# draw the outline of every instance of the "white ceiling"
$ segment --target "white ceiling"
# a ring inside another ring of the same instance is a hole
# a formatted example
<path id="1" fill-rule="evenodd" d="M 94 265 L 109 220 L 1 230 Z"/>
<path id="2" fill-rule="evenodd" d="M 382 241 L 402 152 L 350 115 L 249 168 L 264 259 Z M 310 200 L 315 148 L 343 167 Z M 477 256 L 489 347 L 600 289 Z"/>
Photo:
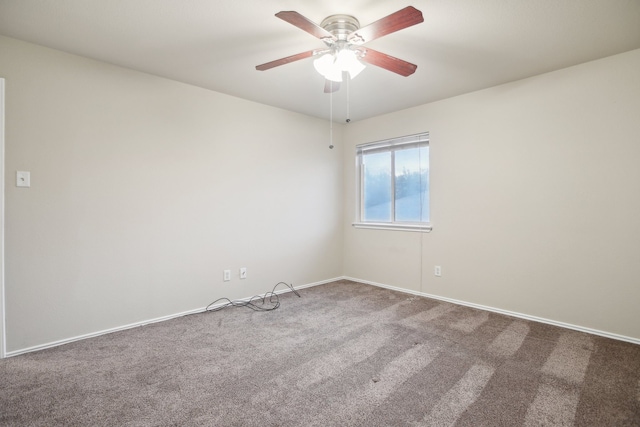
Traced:
<path id="1" fill-rule="evenodd" d="M 409 5 L 421 9 L 425 22 L 370 42 L 366 46 L 418 65 L 415 75 L 403 77 L 371 65 L 346 87 L 333 95 L 333 117 L 337 122 L 349 117 L 354 121 L 446 98 L 623 52 L 640 48 L 640 0 L 423 0 L 403 1 L 347 0 L 0 0 L 0 34 L 270 105 L 322 118 L 329 118 L 330 95 L 323 93 L 324 79 L 313 69 L 312 58 L 264 71 L 255 71 L 255 65 L 323 46 L 321 41 L 273 15 L 280 10 L 295 10 L 316 23 L 333 14 L 351 14 L 364 26 Z"/>

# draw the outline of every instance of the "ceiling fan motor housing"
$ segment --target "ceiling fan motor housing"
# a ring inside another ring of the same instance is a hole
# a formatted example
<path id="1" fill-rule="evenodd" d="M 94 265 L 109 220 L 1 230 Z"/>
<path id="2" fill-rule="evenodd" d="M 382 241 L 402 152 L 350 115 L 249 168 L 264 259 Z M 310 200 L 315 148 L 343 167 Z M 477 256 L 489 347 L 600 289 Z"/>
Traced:
<path id="1" fill-rule="evenodd" d="M 360 27 L 359 21 L 354 17 L 349 15 L 335 14 L 337 15 L 332 15 L 324 19 L 321 24 L 321 27 L 335 36 L 340 41 L 346 41 L 349 34 L 359 29 Z"/>

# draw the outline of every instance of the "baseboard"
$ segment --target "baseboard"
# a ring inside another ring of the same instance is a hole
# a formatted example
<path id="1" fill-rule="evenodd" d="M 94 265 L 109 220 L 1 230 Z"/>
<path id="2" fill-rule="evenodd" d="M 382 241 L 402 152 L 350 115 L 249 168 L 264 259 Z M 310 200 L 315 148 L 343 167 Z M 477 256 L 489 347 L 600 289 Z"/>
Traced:
<path id="1" fill-rule="evenodd" d="M 64 339 L 22 349 L 6 352 L 3 357 L 11 357 L 42 350 L 82 340 L 138 327 L 169 320 L 188 315 L 205 312 L 206 307 L 202 307 L 195 309 L 186 311 L 156 318 L 133 323 L 108 329 Z M 308 288 L 336 281 L 341 279 L 341 277 L 321 281 L 298 286 L 293 285 L 296 290 Z M 277 295 L 293 291 L 287 287 L 283 287 L 283 289 L 277 289 L 274 293 Z M 249 301 L 253 296 L 239 299 L 238 301 Z M 217 306 L 211 306 L 214 308 Z"/>
<path id="2" fill-rule="evenodd" d="M 451 303 L 506 315 L 527 320 L 538 322 L 587 333 L 626 342 L 640 345 L 640 339 L 585 327 L 530 315 L 478 304 L 411 290 L 361 279 L 344 276 L 342 279 L 370 285 L 414 295 L 426 297 Z"/>
<path id="3" fill-rule="evenodd" d="M 347 276 L 343 276 L 302 285 L 293 285 L 296 290 L 313 287 L 340 280 L 347 280 L 410 294 L 434 299 L 487 311 L 561 327 L 640 345 L 640 339 L 625 336 L 548 319 L 468 302 L 393 286 Z M 173 319 L 187 315 L 205 312 L 206 306 L 191 310 L 129 324 L 60 340 L 4 353 L 6 358 L 59 346 L 69 343 L 142 326 Z M 274 291 L 278 294 L 292 292 L 288 287 Z M 253 297 L 245 297 L 238 301 L 247 301 Z"/>

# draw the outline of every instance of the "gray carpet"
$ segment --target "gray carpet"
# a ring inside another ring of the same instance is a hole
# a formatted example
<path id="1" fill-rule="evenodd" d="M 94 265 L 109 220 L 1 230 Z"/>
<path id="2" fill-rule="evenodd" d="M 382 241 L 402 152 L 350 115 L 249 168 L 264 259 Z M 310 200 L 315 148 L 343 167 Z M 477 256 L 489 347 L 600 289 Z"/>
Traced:
<path id="1" fill-rule="evenodd" d="M 255 312 L 245 308 L 228 308 L 219 312 L 198 314 L 77 342 L 42 351 L 0 360 L 0 425 L 21 426 L 429 426 L 640 426 L 640 346 L 351 282 L 342 281 L 301 290 L 301 299 L 290 293 L 281 296 L 281 308 L 271 312 Z"/>

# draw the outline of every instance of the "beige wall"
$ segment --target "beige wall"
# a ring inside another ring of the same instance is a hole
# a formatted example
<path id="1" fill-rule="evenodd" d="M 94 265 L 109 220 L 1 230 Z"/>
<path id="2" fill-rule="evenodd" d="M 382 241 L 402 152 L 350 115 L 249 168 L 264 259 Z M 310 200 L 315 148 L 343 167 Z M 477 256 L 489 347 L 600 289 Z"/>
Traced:
<path id="1" fill-rule="evenodd" d="M 4 214 L 4 150 L 4 83 L 5 83 L 4 79 L 0 77 L 0 178 L 0 185 L 2 185 L 2 191 L 0 191 L 0 358 L 4 357 L 6 352 L 5 347 L 5 331 L 4 320 L 5 316 L 4 311 L 5 306 L 4 301 Z"/>
<path id="2" fill-rule="evenodd" d="M 336 128 L 337 149 L 327 150 L 327 122 L 10 39 L 0 36 L 0 77 L 6 78 L 6 307 L 8 352 L 12 352 L 200 308 L 219 297 L 238 298 L 264 292 L 281 280 L 301 285 L 330 279 L 341 275 L 640 339 L 637 303 L 640 299 L 640 127 L 640 50 L 521 81 Z M 354 145 L 424 131 L 431 135 L 432 234 L 354 229 Z M 21 190 L 15 186 L 15 170 L 31 170 L 33 187 Z M 222 283 L 222 269 L 233 270 L 233 281 Z M 237 269 L 247 266 L 250 278 L 239 281 Z M 443 277 L 433 277 L 433 265 L 442 265 Z"/>
<path id="3" fill-rule="evenodd" d="M 0 36 L 0 76 L 6 79 L 6 302 L 7 352 L 15 351 L 203 307 L 219 297 L 246 297 L 270 290 L 279 280 L 302 286 L 342 275 L 342 172 L 340 143 L 335 150 L 328 150 L 328 123 L 319 120 Z M 15 170 L 31 171 L 32 188 L 15 188 Z M 222 283 L 222 269 L 232 269 L 233 281 Z M 240 267 L 248 267 L 248 279 L 240 281 L 237 274 Z"/>
<path id="4" fill-rule="evenodd" d="M 640 93 L 640 50 L 638 50 L 458 97 L 351 124 L 345 128 L 344 168 L 345 172 L 345 247 L 344 274 L 350 277 L 607 332 L 640 340 Z M 431 193 L 433 232 L 429 234 L 358 229 L 349 226 L 354 218 L 354 145 L 424 131 L 431 132 Z M 434 265 L 442 265 L 442 277 L 436 278 L 433 272 Z"/>

